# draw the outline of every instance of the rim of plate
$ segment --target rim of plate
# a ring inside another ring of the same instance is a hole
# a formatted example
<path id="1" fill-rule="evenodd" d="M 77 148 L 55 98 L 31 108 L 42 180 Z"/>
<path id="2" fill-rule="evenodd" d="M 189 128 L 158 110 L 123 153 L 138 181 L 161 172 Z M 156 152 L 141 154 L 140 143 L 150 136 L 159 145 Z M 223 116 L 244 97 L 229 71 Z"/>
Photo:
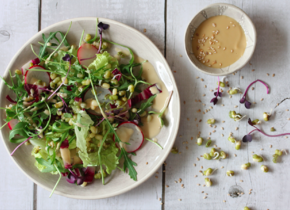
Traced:
<path id="1" fill-rule="evenodd" d="M 253 22 L 249 16 L 248 17 L 247 13 L 240 8 L 232 4 L 226 3 L 215 3 L 207 6 L 198 11 L 194 16 L 189 22 L 187 27 L 185 31 L 184 38 L 184 47 L 187 57 L 192 65 L 199 71 L 206 74 L 214 76 L 225 76 L 235 72 L 241 69 L 249 62 L 253 55 L 254 54 L 257 42 L 257 33 L 256 28 Z M 253 49 L 250 54 L 248 58 L 244 63 L 244 64 L 235 69 L 232 70 L 232 71 L 225 73 L 212 73 L 200 68 L 193 62 L 189 56 L 189 54 L 186 47 L 187 38 L 186 36 L 188 32 L 190 23 L 195 19 L 200 12 L 208 8 L 217 5 L 219 5 L 231 7 L 238 10 L 244 14 L 249 20 L 250 23 L 253 28 L 253 31 L 255 36 L 255 40 L 254 44 Z"/>
<path id="2" fill-rule="evenodd" d="M 107 198 L 119 195 L 129 191 L 145 182 L 147 180 L 156 172 L 163 163 L 168 156 L 175 141 L 178 132 L 180 121 L 180 98 L 177 86 L 175 80 L 168 64 L 164 56 L 154 43 L 147 37 L 136 29 L 123 23 L 110 19 L 99 17 L 99 20 L 106 22 L 113 23 L 121 26 L 136 33 L 149 42 L 151 48 L 159 54 L 162 58 L 162 62 L 166 68 L 174 88 L 174 93 L 178 99 L 177 106 L 175 108 L 178 113 L 178 117 L 176 120 L 175 126 L 173 126 L 173 135 L 169 138 L 172 139 L 164 150 L 165 150 L 165 154 L 160 159 L 159 164 L 156 164 L 149 173 L 142 178 L 126 188 L 117 192 L 112 192 L 109 196 L 105 196 L 99 195 L 95 196 L 93 195 L 89 197 L 87 196 L 85 197 L 77 195 L 68 195 L 59 191 L 55 189 L 54 193 L 60 195 L 71 198 L 88 200 L 97 199 Z M 74 18 L 60 21 L 49 26 L 45 28 L 38 32 L 27 41 L 17 52 L 13 57 L 5 70 L 4 74 L 4 78 L 9 75 L 9 70 L 15 61 L 17 56 L 22 52 L 24 48 L 32 42 L 39 34 L 47 32 L 52 28 L 56 26 L 60 25 L 74 21 L 74 22 L 86 20 L 96 20 L 96 17 L 81 17 L 79 18 Z M 45 186 L 41 183 L 35 180 L 26 173 L 17 163 L 11 155 L 12 159 L 19 169 L 31 180 L 38 185 L 47 190 L 51 191 L 52 189 Z M 8 148 L 6 145 L 6 141 L 3 136 L 2 129 L 1 132 L 1 137 L 7 152 L 10 155 Z M 0 98 L 2 97 L 3 93 L 4 82 L 1 80 L 0 89 Z M 0 121 L 0 125 L 4 125 L 2 121 Z"/>

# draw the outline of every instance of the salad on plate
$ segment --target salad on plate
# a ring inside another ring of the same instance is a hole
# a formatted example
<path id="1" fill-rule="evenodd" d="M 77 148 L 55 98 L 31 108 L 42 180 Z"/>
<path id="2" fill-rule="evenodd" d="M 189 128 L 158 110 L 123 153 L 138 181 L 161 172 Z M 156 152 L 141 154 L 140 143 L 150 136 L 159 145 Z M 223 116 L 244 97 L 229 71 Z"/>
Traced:
<path id="1" fill-rule="evenodd" d="M 65 178 L 69 183 L 84 186 L 96 179 L 102 179 L 102 183 L 106 184 L 104 178 L 112 173 L 116 169 L 128 173 L 133 180 L 137 181 L 137 173 L 135 167 L 134 156 L 141 147 L 145 139 L 162 148 L 154 137 L 164 124 L 163 116 L 170 101 L 172 92 L 168 93 L 166 88 L 155 72 L 151 84 L 150 71 L 146 73 L 144 67 L 148 62 L 137 57 L 130 48 L 103 38 L 104 31 L 109 29 L 109 25 L 97 21 L 96 34 L 93 38 L 88 33 L 84 38 L 84 30 L 78 44 L 79 45 L 68 43 L 67 38 L 71 25 L 65 34 L 59 31 L 51 32 L 48 36 L 42 35 L 43 41 L 39 43 L 39 54 L 35 52 L 31 44 L 31 48 L 36 57 L 24 65 L 21 70 L 17 69 L 13 75 L 10 70 L 10 79 L 9 83 L 2 78 L 12 93 L 6 97 L 10 104 L 4 108 L 6 115 L 5 123 L 1 128 L 7 125 L 10 130 L 9 141 L 18 145 L 11 154 L 12 156 L 21 145 L 32 145 L 32 155 L 35 159 L 35 166 L 43 173 L 59 174 L 59 178 L 52 192 L 52 194 L 61 178 Z M 155 132 L 149 132 L 152 128 Z"/>

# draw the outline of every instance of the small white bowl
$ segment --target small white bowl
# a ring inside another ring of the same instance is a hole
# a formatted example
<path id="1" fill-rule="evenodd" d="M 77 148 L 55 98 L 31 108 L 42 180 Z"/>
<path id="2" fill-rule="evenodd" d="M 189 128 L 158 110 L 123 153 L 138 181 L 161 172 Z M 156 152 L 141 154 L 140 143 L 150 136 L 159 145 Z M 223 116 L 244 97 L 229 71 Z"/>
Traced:
<path id="1" fill-rule="evenodd" d="M 242 68 L 248 63 L 252 56 L 254 52 L 256 46 L 257 38 L 256 29 L 253 23 L 246 13 L 242 10 L 234 5 L 222 3 L 218 3 L 210 5 L 198 12 L 190 22 L 187 28 L 185 35 L 185 47 L 186 53 L 189 59 L 195 68 L 204 73 L 211 75 L 218 76 L 227 75 L 236 71 Z M 241 58 L 231 65 L 223 68 L 214 68 L 208 67 L 199 62 L 193 53 L 192 46 L 192 38 L 196 30 L 201 23 L 207 19 L 214 16 L 218 16 L 219 15 L 224 15 L 232 18 L 238 22 L 241 26 L 244 31 L 246 37 L 247 43 L 245 51 Z"/>

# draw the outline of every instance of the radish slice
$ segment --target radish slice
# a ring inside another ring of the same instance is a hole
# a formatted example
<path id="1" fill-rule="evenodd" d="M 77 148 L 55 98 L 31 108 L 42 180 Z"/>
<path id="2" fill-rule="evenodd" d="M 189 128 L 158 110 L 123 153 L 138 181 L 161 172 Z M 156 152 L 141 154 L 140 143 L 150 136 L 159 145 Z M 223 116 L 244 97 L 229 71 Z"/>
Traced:
<path id="1" fill-rule="evenodd" d="M 69 145 L 69 143 L 67 139 L 63 141 L 60 147 L 60 151 L 61 157 L 63 160 L 64 165 L 66 169 L 71 168 L 71 159 L 70 150 L 68 149 Z"/>
<path id="2" fill-rule="evenodd" d="M 31 59 L 30 61 L 23 65 L 21 69 L 22 73 L 22 75 L 26 75 L 25 74 L 27 70 L 25 69 L 29 69 L 32 62 L 31 63 Z"/>
<path id="3" fill-rule="evenodd" d="M 77 54 L 78 60 L 81 65 L 85 67 L 87 67 L 95 60 L 96 56 L 97 52 L 98 54 L 98 49 L 94 46 L 90 44 L 86 43 L 84 43 L 78 50 Z"/>
<path id="4" fill-rule="evenodd" d="M 16 119 L 12 119 L 12 120 L 8 122 L 8 126 L 11 131 L 16 125 L 16 123 L 17 125 L 19 121 Z"/>
<path id="5" fill-rule="evenodd" d="M 143 133 L 138 125 L 132 122 L 127 121 L 120 124 L 117 129 L 116 132 L 121 141 L 124 142 L 130 143 L 130 145 L 124 144 L 125 143 L 120 143 L 121 148 L 122 147 L 129 153 L 134 152 L 140 149 L 144 141 L 144 137 Z M 113 138 L 114 142 L 115 140 L 115 135 Z M 117 145 L 118 146 L 119 148 L 119 145 Z"/>
<path id="6" fill-rule="evenodd" d="M 84 99 L 83 101 L 85 102 L 90 109 L 88 111 L 92 114 L 97 115 L 101 115 L 101 112 L 99 108 L 100 107 L 92 106 L 92 101 L 96 100 L 95 99 L 95 97 L 92 91 L 92 88 L 89 88 L 86 92 L 83 99 Z M 109 102 L 110 100 L 105 98 L 106 95 L 111 95 L 111 91 L 107 89 L 101 87 L 95 86 L 97 94 L 98 99 L 100 103 Z M 93 108 L 95 109 L 92 109 Z"/>
<path id="7" fill-rule="evenodd" d="M 38 71 L 26 71 L 25 76 L 25 84 L 33 84 L 40 80 L 46 84 L 45 86 L 48 87 L 51 80 L 50 79 L 50 74 L 48 72 Z M 29 68 L 30 69 L 45 69 L 44 67 L 37 65 L 35 65 Z"/>

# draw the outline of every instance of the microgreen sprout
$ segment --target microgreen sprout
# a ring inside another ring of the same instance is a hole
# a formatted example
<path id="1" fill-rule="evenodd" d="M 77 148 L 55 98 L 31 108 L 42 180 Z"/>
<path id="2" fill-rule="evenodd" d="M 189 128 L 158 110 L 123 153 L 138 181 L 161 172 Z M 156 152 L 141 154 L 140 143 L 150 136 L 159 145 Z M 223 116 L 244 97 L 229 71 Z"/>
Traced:
<path id="1" fill-rule="evenodd" d="M 234 176 L 235 173 L 233 172 L 235 171 L 229 170 L 226 172 L 226 175 L 230 177 Z"/>
<path id="2" fill-rule="evenodd" d="M 208 187 L 212 186 L 212 182 L 211 182 L 210 178 L 206 178 L 204 179 L 205 181 L 205 185 Z"/>
<path id="3" fill-rule="evenodd" d="M 211 160 L 211 156 L 207 153 L 204 153 L 203 155 L 204 159 Z"/>
<path id="4" fill-rule="evenodd" d="M 207 120 L 207 124 L 214 124 L 216 122 L 214 118 L 209 119 Z"/>
<path id="5" fill-rule="evenodd" d="M 224 151 L 221 151 L 220 154 L 220 158 L 225 159 L 226 159 L 227 155 Z"/>
<path id="6" fill-rule="evenodd" d="M 241 169 L 246 170 L 247 170 L 251 167 L 251 163 L 247 162 L 249 163 L 244 163 L 246 164 L 241 165 Z"/>
<path id="7" fill-rule="evenodd" d="M 205 146 L 208 147 L 210 146 L 212 141 L 211 140 L 210 138 L 206 143 Z"/>
<path id="8" fill-rule="evenodd" d="M 283 136 L 290 135 L 290 133 L 284 133 L 276 135 L 271 135 L 267 134 L 261 130 L 256 127 L 252 122 L 250 118 L 248 120 L 248 124 L 254 127 L 255 129 L 251 131 L 246 135 L 243 138 L 243 142 L 250 142 L 252 141 L 252 137 L 253 136 L 249 135 L 255 131 L 257 131 L 261 133 L 266 136 L 271 137 L 278 137 Z"/>
<path id="9" fill-rule="evenodd" d="M 271 132 L 275 132 L 277 130 L 273 127 L 271 127 L 270 130 Z"/>
<path id="10" fill-rule="evenodd" d="M 242 209 L 245 210 L 252 210 L 246 206 Z"/>
<path id="11" fill-rule="evenodd" d="M 217 152 L 215 148 L 212 148 L 209 154 L 212 158 L 213 157 L 215 156 L 215 152 Z"/>
<path id="12" fill-rule="evenodd" d="M 276 149 L 275 152 L 275 154 L 279 155 L 277 156 L 282 156 L 283 152 L 280 150 Z"/>
<path id="13" fill-rule="evenodd" d="M 148 138 L 145 138 L 145 140 L 149 141 L 155 144 L 162 149 L 164 148 L 156 141 L 152 140 Z"/>
<path id="14" fill-rule="evenodd" d="M 257 82 L 262 82 L 260 83 L 264 84 L 267 89 L 267 94 L 269 94 L 269 88 L 267 84 L 261 80 L 255 80 L 254 82 L 250 83 L 250 84 L 245 91 L 241 99 L 240 98 L 240 103 L 243 104 L 245 104 L 245 106 L 248 110 L 251 106 L 251 103 L 246 99 L 246 95 L 249 89 L 253 84 Z"/>
<path id="15" fill-rule="evenodd" d="M 207 168 L 209 169 L 206 169 L 203 173 L 204 176 L 208 176 L 212 174 L 214 170 L 211 168 Z"/>
<path id="16" fill-rule="evenodd" d="M 215 152 L 214 155 L 213 159 L 218 159 L 220 157 L 220 153 L 219 152 Z"/>
<path id="17" fill-rule="evenodd" d="M 198 137 L 200 138 L 197 138 L 197 145 L 200 146 L 201 146 L 203 142 L 203 138 L 202 137 Z"/>
<path id="18" fill-rule="evenodd" d="M 218 97 L 222 97 L 222 93 L 218 90 L 220 90 L 220 80 L 218 76 L 218 85 L 217 92 L 214 92 L 214 96 L 216 97 L 212 98 L 210 102 L 214 104 L 215 106 L 218 100 Z"/>
<path id="19" fill-rule="evenodd" d="M 236 150 L 240 150 L 241 145 L 241 141 L 236 141 L 235 144 L 235 148 Z"/>
<path id="20" fill-rule="evenodd" d="M 240 93 L 242 91 L 238 88 L 236 87 L 234 88 L 230 90 L 229 89 L 229 94 L 232 95 Z"/>
<path id="21" fill-rule="evenodd" d="M 252 157 L 254 162 L 263 162 L 264 158 L 263 160 L 263 157 L 256 154 L 255 153 Z"/>
<path id="22" fill-rule="evenodd" d="M 260 167 L 263 172 L 267 173 L 269 170 L 267 166 L 263 165 L 260 166 L 262 167 Z"/>
<path id="23" fill-rule="evenodd" d="M 255 125 L 261 124 L 261 121 L 258 119 L 256 119 L 252 121 L 252 124 Z"/>
<path id="24" fill-rule="evenodd" d="M 231 143 L 235 143 L 236 141 L 236 139 L 234 137 L 230 136 L 229 135 L 228 139 Z"/>
<path id="25" fill-rule="evenodd" d="M 229 117 L 233 119 L 235 120 L 233 121 L 240 121 L 247 116 L 245 115 L 242 116 L 240 113 L 236 113 L 235 111 L 230 111 L 229 113 Z"/>

